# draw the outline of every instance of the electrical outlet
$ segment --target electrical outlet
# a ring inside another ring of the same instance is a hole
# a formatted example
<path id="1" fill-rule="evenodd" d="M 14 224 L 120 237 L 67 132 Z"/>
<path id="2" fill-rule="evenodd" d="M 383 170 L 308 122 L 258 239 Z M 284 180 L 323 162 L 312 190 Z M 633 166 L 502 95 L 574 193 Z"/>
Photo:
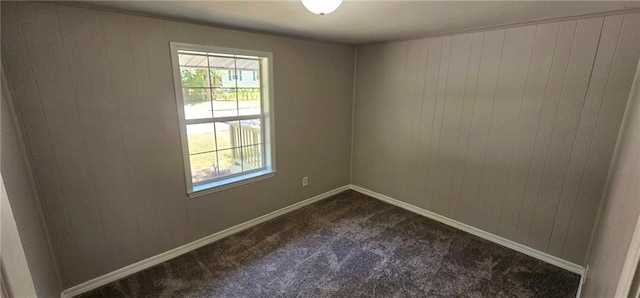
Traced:
<path id="1" fill-rule="evenodd" d="M 306 176 L 304 177 L 302 177 L 302 186 L 307 186 L 308 184 L 308 177 Z"/>

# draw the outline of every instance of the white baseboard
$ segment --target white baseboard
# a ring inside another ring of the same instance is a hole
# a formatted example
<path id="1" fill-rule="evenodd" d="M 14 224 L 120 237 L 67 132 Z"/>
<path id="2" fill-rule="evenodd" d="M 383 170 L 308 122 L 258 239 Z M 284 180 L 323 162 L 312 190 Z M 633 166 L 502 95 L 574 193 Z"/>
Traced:
<path id="1" fill-rule="evenodd" d="M 537 250 L 524 245 L 493 234 L 438 214 L 407 203 L 356 185 L 350 185 L 351 189 L 361 193 L 388 203 L 431 219 L 452 227 L 514 250 L 548 263 L 575 273 L 582 276 L 585 270 L 582 266 L 576 264 Z"/>
<path id="2" fill-rule="evenodd" d="M 589 268 L 589 264 L 587 264 L 581 277 L 577 292 L 576 297 L 579 298 L 581 297 L 582 293 L 583 286 L 586 281 L 587 276 Z"/>
<path id="3" fill-rule="evenodd" d="M 344 191 L 350 189 L 349 184 L 335 189 L 283 208 L 237 225 L 181 246 L 127 266 L 98 277 L 64 290 L 61 294 L 61 298 L 72 297 L 84 293 L 122 278 L 174 258 L 181 255 L 239 232 L 272 219 L 293 211 Z"/>

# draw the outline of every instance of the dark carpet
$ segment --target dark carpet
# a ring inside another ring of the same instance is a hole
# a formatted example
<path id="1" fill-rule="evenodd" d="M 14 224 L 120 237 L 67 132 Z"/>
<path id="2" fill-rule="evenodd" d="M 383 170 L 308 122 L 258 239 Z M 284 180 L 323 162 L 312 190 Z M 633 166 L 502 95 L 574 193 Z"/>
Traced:
<path id="1" fill-rule="evenodd" d="M 82 297 L 439 297 L 575 297 L 579 281 L 579 276 L 522 254 L 353 191 L 347 191 L 239 233 L 82 295 Z"/>

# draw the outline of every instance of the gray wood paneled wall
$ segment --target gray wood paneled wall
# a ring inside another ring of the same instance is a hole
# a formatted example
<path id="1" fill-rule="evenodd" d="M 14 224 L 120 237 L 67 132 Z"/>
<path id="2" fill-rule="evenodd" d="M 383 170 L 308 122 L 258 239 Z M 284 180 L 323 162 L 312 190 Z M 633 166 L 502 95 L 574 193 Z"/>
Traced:
<path id="1" fill-rule="evenodd" d="M 583 263 L 637 61 L 640 56 L 640 14 L 635 13 L 533 25 L 457 35 L 361 46 L 357 47 L 357 63 L 353 153 L 352 158 L 352 183 L 395 198 L 579 264 Z"/>
<path id="2" fill-rule="evenodd" d="M 352 46 L 309 41 L 229 30 L 138 16 L 52 4 L 2 1 L 2 49 L 32 161 L 38 186 L 65 288 L 69 287 L 248 220 L 349 183 L 354 50 Z M 169 47 L 169 41 L 269 51 L 274 55 L 276 162 L 278 171 L 275 177 L 192 200 L 187 200 Z M 310 186 L 303 188 L 300 184 L 301 176 L 309 176 Z"/>

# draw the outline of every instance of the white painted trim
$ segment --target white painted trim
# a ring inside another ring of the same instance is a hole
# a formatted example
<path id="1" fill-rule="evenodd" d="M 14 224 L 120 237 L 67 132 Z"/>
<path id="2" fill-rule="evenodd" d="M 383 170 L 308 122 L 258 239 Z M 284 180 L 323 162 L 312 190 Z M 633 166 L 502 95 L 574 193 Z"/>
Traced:
<path id="1" fill-rule="evenodd" d="M 636 273 L 640 268 L 638 265 L 640 261 L 640 218 L 639 216 L 632 238 L 625 260 L 621 273 L 617 286 L 615 297 L 628 297 L 631 293 L 631 287 Z"/>
<path id="2" fill-rule="evenodd" d="M 350 185 L 346 185 L 283 208 L 218 232 L 192 242 L 154 256 L 119 269 L 64 290 L 61 294 L 61 298 L 72 297 L 81 294 L 130 275 L 184 254 L 249 228 L 306 206 L 350 189 Z"/>
<path id="3" fill-rule="evenodd" d="M 353 190 L 396 206 L 434 220 L 444 224 L 471 234 L 527 255 L 569 271 L 582 275 L 585 270 L 582 266 L 576 264 L 537 250 L 524 245 L 493 234 L 438 214 L 390 197 L 353 184 L 349 187 Z"/>
<path id="4" fill-rule="evenodd" d="M 175 42 L 169 43 L 174 81 L 174 87 L 180 132 L 186 187 L 186 191 L 189 198 L 194 198 L 264 179 L 273 177 L 276 171 L 275 158 L 275 141 L 274 102 L 273 56 L 271 52 L 204 45 Z M 182 80 L 180 76 L 180 68 L 179 57 L 180 51 L 187 51 L 226 54 L 235 59 L 244 56 L 251 56 L 260 61 L 261 78 L 260 82 L 261 98 L 260 96 L 261 114 L 255 115 L 218 117 L 214 115 L 201 119 L 186 119 L 184 104 Z M 254 119 L 261 119 L 262 127 L 262 137 L 264 141 L 262 145 L 263 153 L 262 159 L 264 164 L 261 170 L 254 170 L 216 178 L 209 182 L 196 185 L 192 181 L 187 129 L 187 125 L 229 121 L 233 120 Z"/>
<path id="5" fill-rule="evenodd" d="M 631 294 L 631 287 L 638 267 L 638 263 L 640 259 L 640 215 L 636 223 L 622 269 L 615 292 L 616 297 L 627 297 Z M 640 101 L 640 59 L 637 65 L 633 83 L 626 106 L 623 118 L 616 145 L 616 148 L 608 177 L 605 196 L 608 196 L 609 189 L 609 185 L 614 178 L 612 178 L 613 167 L 617 167 L 620 152 L 622 149 L 622 143 L 625 139 L 624 134 L 630 129 L 635 127 L 627 127 L 633 124 L 634 113 L 638 112 L 634 106 L 636 101 Z"/>
<path id="6" fill-rule="evenodd" d="M 589 264 L 587 264 L 583 273 L 580 280 L 578 290 L 576 294 L 576 298 L 580 298 L 582 294 L 581 295 L 583 287 L 586 281 L 587 276 L 589 268 Z"/>

